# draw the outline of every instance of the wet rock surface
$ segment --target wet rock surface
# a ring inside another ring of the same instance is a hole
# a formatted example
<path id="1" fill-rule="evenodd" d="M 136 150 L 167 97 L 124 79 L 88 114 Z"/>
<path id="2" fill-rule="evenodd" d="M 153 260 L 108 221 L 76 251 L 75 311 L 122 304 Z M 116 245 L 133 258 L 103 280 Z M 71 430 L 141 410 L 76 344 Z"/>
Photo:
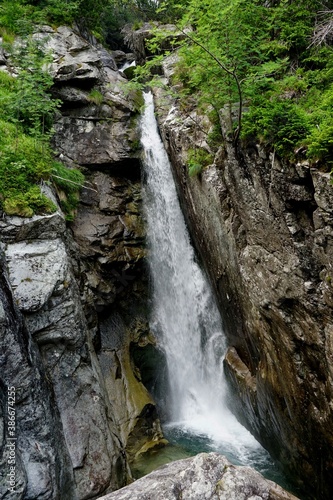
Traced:
<path id="1" fill-rule="evenodd" d="M 181 200 L 192 235 L 217 294 L 230 347 L 225 363 L 226 373 L 234 392 L 231 398 L 232 405 L 242 420 L 275 457 L 283 463 L 286 471 L 301 483 L 311 498 L 330 498 L 333 490 L 332 476 L 333 442 L 331 431 L 333 420 L 331 404 L 333 385 L 332 373 L 333 291 L 332 284 L 333 192 L 329 175 L 313 168 L 302 159 L 296 164 L 284 163 L 272 153 L 267 152 L 258 144 L 244 146 L 236 153 L 226 134 L 212 164 L 195 177 L 188 177 L 187 157 L 189 148 L 198 147 L 209 150 L 204 131 L 209 132 L 207 117 L 197 117 L 195 107 L 182 114 L 178 103 L 156 88 L 155 94 L 162 136 L 173 165 Z M 172 74 L 172 61 L 166 65 L 166 75 Z M 197 119 L 201 122 L 202 132 L 194 125 Z"/>
<path id="2" fill-rule="evenodd" d="M 226 458 L 216 453 L 207 454 L 203 453 L 192 458 L 176 461 L 164 466 L 118 491 L 105 496 L 100 500 L 144 500 L 148 499 L 171 500 L 187 499 L 198 500 L 206 499 L 217 500 L 297 500 L 297 498 L 274 483 L 263 478 L 259 473 L 248 467 L 239 467 L 231 465 Z"/>

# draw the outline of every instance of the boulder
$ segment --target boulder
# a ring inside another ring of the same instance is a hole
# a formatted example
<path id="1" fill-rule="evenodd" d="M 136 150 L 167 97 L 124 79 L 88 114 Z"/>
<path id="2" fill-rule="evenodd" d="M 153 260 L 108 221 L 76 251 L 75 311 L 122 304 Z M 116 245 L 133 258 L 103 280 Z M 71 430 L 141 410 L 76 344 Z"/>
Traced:
<path id="1" fill-rule="evenodd" d="M 181 499 L 204 500 L 298 500 L 295 496 L 289 493 L 276 484 L 266 479 L 256 471 L 248 467 L 234 466 L 224 457 L 216 453 L 202 453 L 194 457 L 176 461 L 163 466 L 153 472 L 116 492 L 104 496 L 99 500 L 177 500 Z"/>

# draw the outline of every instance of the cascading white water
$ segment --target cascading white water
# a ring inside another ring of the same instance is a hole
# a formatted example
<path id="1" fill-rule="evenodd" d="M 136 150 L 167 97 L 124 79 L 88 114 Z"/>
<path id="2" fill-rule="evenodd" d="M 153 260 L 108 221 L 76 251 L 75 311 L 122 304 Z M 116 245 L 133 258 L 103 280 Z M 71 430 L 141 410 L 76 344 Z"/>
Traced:
<path id="1" fill-rule="evenodd" d="M 144 202 L 147 224 L 147 233 L 150 269 L 152 284 L 152 303 L 151 328 L 157 337 L 166 354 L 170 389 L 169 404 L 172 424 L 198 434 L 207 436 L 225 453 L 234 456 L 239 463 L 251 463 L 251 454 L 266 453 L 248 431 L 239 423 L 226 407 L 226 389 L 222 363 L 225 349 L 225 343 L 218 309 L 206 277 L 197 264 L 177 195 L 169 161 L 159 134 L 154 114 L 152 93 L 146 93 L 145 98 L 146 107 L 141 122 L 145 177 Z"/>

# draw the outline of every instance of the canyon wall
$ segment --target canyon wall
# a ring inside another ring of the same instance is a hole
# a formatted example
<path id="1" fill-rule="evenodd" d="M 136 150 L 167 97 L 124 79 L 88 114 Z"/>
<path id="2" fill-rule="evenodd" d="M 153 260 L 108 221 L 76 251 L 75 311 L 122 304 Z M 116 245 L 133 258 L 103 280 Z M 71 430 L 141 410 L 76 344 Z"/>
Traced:
<path id="1" fill-rule="evenodd" d="M 240 419 L 283 466 L 292 479 L 297 481 L 311 498 L 330 498 L 333 489 L 332 474 L 333 444 L 332 427 L 333 363 L 333 288 L 332 284 L 333 230 L 333 191 L 329 174 L 311 167 L 303 157 L 296 163 L 285 162 L 258 144 L 242 144 L 235 150 L 222 117 L 221 121 L 224 135 L 212 164 L 196 176 L 189 177 L 187 164 L 189 150 L 197 148 L 212 153 L 206 139 L 211 126 L 207 117 L 199 115 L 194 102 L 189 97 L 187 107 L 161 89 L 155 89 L 155 98 L 162 138 L 172 163 L 179 194 L 194 242 L 217 294 L 229 346 L 225 360 L 225 371 L 231 387 L 230 404 Z M 174 55 L 164 64 L 165 84 L 170 85 L 175 59 Z"/>
<path id="2" fill-rule="evenodd" d="M 80 166 L 87 178 L 73 222 L 68 222 L 59 205 L 66 195 L 45 185 L 41 188 L 58 206 L 57 213 L 24 218 L 1 215 L 0 226 L 1 255 L 0 306 L 1 349 L 0 400 L 0 497 L 11 499 L 93 499 L 121 487 L 131 480 L 129 465 L 142 451 L 165 444 L 154 402 L 146 387 L 153 387 L 156 375 L 152 358 L 162 361 L 148 323 L 148 282 L 145 255 L 145 230 L 142 218 L 140 156 L 138 126 L 140 95 L 126 91 L 126 77 L 117 69 L 128 57 L 120 53 L 112 55 L 71 29 L 45 27 L 34 36 L 44 39 L 54 56 L 50 69 L 55 79 L 54 94 L 64 102 L 55 122 L 54 145 L 58 158 L 70 168 Z M 188 174 L 188 151 L 196 147 L 211 152 L 206 138 L 211 126 L 206 116 L 198 116 L 194 101 L 184 108 L 160 89 L 154 89 L 162 138 L 172 162 L 177 185 L 191 235 L 218 297 L 229 347 L 225 360 L 225 370 L 230 383 L 230 405 L 246 425 L 312 498 L 330 498 L 333 490 L 332 383 L 333 332 L 332 245 L 333 194 L 329 174 L 311 167 L 302 156 L 295 164 L 285 162 L 258 144 L 241 144 L 236 152 L 221 118 L 224 137 L 211 165 L 192 178 Z M 7 394 L 9 388 L 16 387 L 16 493 L 8 491 L 8 459 L 9 447 Z M 164 66 L 165 77 L 172 77 L 173 59 Z M 4 68 L 8 61 L 5 51 L 1 53 L 0 64 Z"/>
<path id="3" fill-rule="evenodd" d="M 1 390 L 2 440 L 0 444 L 2 465 L 1 498 L 30 499 L 89 499 L 118 488 L 131 480 L 129 464 L 140 453 L 164 443 L 155 404 L 141 380 L 140 370 L 135 367 L 131 354 L 134 349 L 156 348 L 147 324 L 147 285 L 143 220 L 141 216 L 141 184 L 138 121 L 140 96 L 126 92 L 126 77 L 119 71 L 114 57 L 93 40 L 88 41 L 68 27 L 53 28 L 45 26 L 33 36 L 43 40 L 54 57 L 49 69 L 56 81 L 52 92 L 64 102 L 56 119 L 53 145 L 58 158 L 69 168 L 80 166 L 86 175 L 80 203 L 73 221 L 67 223 L 59 203 L 67 200 L 60 188 L 56 193 L 46 184 L 41 188 L 58 206 L 57 213 L 26 218 L 2 215 L 0 223 L 0 239 L 4 256 L 2 261 L 1 358 Z M 17 474 L 15 492 L 9 492 L 8 434 L 7 387 L 16 387 L 16 423 Z M 126 54 L 116 53 L 118 61 L 126 62 Z"/>

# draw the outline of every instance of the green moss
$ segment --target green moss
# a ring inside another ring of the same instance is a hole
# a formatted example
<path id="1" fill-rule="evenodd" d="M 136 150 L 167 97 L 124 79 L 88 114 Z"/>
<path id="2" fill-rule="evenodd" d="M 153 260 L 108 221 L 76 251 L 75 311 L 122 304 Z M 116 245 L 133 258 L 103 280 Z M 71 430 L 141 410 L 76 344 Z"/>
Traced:
<path id="1" fill-rule="evenodd" d="M 41 192 L 38 186 L 32 186 L 26 193 L 18 192 L 12 192 L 3 200 L 3 208 L 8 215 L 17 215 L 23 217 L 32 217 L 36 213 L 42 214 L 51 213 L 56 210 L 56 206 L 43 194 Z"/>

